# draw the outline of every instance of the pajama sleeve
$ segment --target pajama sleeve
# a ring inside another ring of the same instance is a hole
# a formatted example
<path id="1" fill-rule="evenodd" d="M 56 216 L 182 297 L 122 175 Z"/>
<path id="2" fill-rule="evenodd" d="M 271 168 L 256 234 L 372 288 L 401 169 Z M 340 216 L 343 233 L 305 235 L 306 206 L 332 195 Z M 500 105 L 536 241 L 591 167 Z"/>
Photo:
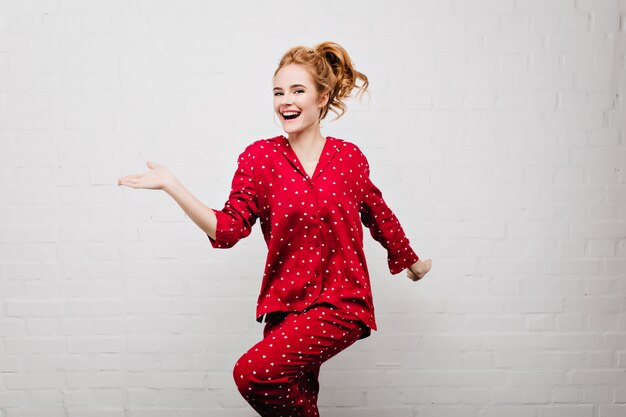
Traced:
<path id="1" fill-rule="evenodd" d="M 246 237 L 251 233 L 251 229 L 259 215 L 257 200 L 256 184 L 254 174 L 253 154 L 248 146 L 238 157 L 238 166 L 233 178 L 229 197 L 221 211 L 213 209 L 217 218 L 216 234 L 216 238 L 214 239 L 207 235 L 211 244 L 214 248 L 229 248 L 233 246 L 241 239 Z"/>
<path id="2" fill-rule="evenodd" d="M 417 261 L 419 258 L 410 246 L 409 240 L 406 236 L 396 216 L 387 205 L 383 198 L 381 191 L 371 182 L 369 174 L 369 165 L 364 158 L 365 174 L 365 193 L 360 208 L 361 220 L 364 225 L 368 227 L 373 238 L 377 241 L 386 249 L 388 254 L 387 258 L 389 270 L 393 274 L 397 274 L 401 272 Z"/>

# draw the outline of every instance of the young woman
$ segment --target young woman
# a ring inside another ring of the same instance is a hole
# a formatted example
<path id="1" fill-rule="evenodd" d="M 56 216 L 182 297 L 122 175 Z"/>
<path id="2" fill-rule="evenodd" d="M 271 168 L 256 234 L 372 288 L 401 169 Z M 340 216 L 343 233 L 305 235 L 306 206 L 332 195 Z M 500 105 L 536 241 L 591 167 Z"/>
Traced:
<path id="1" fill-rule="evenodd" d="M 355 69 L 346 51 L 336 43 L 324 42 L 311 49 L 301 46 L 290 49 L 281 59 L 273 79 L 274 110 L 286 135 L 254 141 L 240 154 L 229 197 L 221 210 L 209 208 L 193 196 L 165 166 L 148 161 L 149 172 L 121 177 L 117 184 L 137 188 L 161 189 L 168 193 L 206 234 L 213 248 L 230 248 L 249 234 L 258 218 L 269 250 L 257 305 L 257 321 L 265 323 L 262 340 L 240 357 L 234 367 L 233 375 L 240 393 L 262 417 L 319 417 L 317 403 L 319 370 L 322 363 L 360 339 L 367 338 L 376 327 L 369 276 L 363 249 L 362 223 L 369 228 L 372 237 L 388 250 L 388 268 L 393 275 L 407 269 L 407 276 L 414 281 L 421 279 L 431 268 L 431 259 L 421 261 L 411 247 L 398 220 L 383 199 L 380 191 L 369 178 L 369 163 L 359 147 L 348 141 L 320 134 L 320 122 L 331 110 L 340 117 L 346 110 L 344 100 L 357 88 L 359 95 L 367 90 L 368 78 Z"/>

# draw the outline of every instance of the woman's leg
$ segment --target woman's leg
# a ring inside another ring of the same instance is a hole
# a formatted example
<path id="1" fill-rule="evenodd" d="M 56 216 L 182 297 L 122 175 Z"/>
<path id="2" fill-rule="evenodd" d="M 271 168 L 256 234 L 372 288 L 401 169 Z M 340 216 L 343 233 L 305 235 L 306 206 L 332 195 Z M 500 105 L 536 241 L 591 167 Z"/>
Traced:
<path id="1" fill-rule="evenodd" d="M 319 390 L 318 377 L 321 364 L 357 341 L 366 329 L 365 325 L 353 316 L 337 308 L 327 304 L 317 304 L 301 313 L 295 312 L 289 313 L 281 320 L 267 323 L 264 332 L 264 339 L 251 348 L 239 359 L 234 368 L 233 374 L 240 393 L 262 417 L 318 417 L 317 398 Z"/>

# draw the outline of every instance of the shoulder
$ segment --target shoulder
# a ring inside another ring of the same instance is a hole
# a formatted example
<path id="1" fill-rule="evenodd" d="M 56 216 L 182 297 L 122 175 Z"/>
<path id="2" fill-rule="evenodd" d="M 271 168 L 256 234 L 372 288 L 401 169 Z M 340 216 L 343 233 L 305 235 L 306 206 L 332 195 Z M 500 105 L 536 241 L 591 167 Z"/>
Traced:
<path id="1" fill-rule="evenodd" d="M 343 139 L 335 138 L 331 138 L 337 142 L 339 150 L 343 153 L 346 153 L 353 157 L 355 157 L 361 162 L 367 163 L 367 158 L 358 145 L 351 141 Z"/>
<path id="2" fill-rule="evenodd" d="M 274 143 L 278 143 L 282 137 L 281 136 L 277 136 L 271 138 L 257 139 L 250 143 L 245 147 L 244 151 L 256 153 L 266 151 L 272 148 Z"/>
<path id="3" fill-rule="evenodd" d="M 278 143 L 282 136 L 277 136 L 271 138 L 257 139 L 247 144 L 244 149 L 240 153 L 239 160 L 253 160 L 257 157 L 263 155 L 267 155 L 274 147 L 274 143 Z"/>

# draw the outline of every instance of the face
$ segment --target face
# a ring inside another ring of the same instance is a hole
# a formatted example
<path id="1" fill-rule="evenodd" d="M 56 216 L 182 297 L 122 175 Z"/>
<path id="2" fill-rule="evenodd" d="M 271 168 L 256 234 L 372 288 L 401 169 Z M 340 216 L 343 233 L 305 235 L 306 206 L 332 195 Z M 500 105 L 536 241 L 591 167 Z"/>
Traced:
<path id="1" fill-rule="evenodd" d="M 274 78 L 273 90 L 274 96 L 274 109 L 282 125 L 284 131 L 288 134 L 297 134 L 312 129 L 319 128 L 319 123 L 320 109 L 324 107 L 328 99 L 328 94 L 319 95 L 314 85 L 308 72 L 303 66 L 295 64 L 290 64 L 281 68 Z"/>

